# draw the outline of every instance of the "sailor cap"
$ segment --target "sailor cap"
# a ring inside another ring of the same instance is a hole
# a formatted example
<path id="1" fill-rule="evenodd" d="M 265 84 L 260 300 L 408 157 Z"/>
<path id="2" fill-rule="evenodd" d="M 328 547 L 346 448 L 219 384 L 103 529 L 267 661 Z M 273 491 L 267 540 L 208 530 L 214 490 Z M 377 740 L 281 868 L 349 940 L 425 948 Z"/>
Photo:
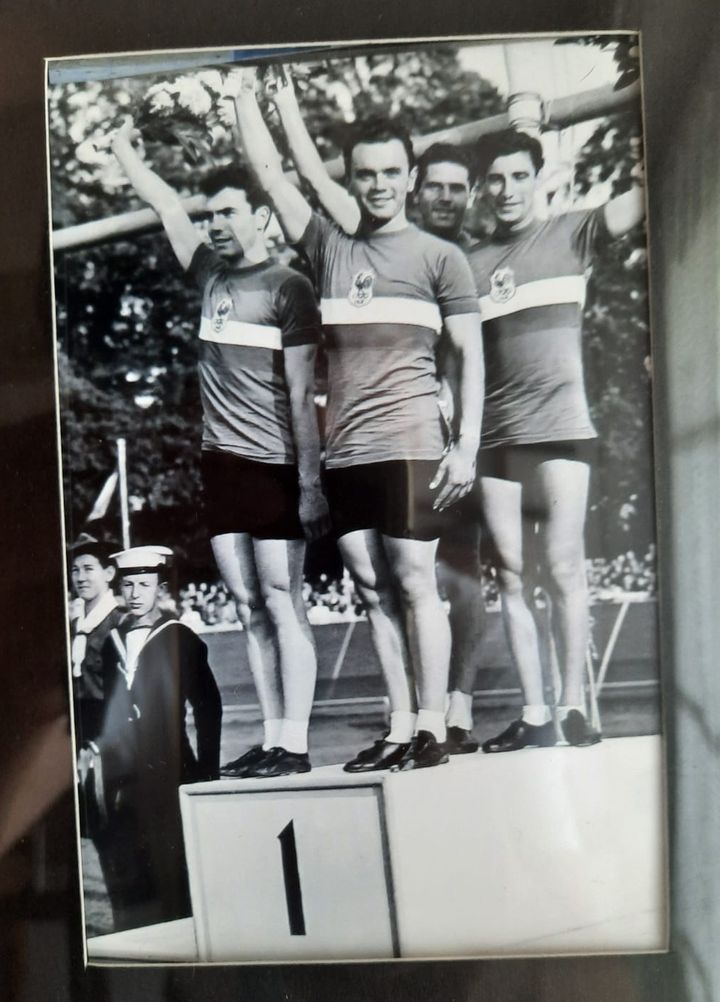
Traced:
<path id="1" fill-rule="evenodd" d="M 168 567 L 173 556 L 173 550 L 165 546 L 138 546 L 111 554 L 111 558 L 115 563 L 119 571 L 123 573 L 146 573 L 159 571 Z"/>

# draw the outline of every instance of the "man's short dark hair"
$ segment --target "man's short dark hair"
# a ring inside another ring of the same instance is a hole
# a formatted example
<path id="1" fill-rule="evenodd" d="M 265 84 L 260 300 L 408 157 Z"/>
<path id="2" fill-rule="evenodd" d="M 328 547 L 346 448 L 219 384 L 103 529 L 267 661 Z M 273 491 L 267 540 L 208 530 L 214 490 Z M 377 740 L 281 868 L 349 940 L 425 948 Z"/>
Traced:
<path id="1" fill-rule="evenodd" d="M 453 144 L 440 142 L 431 144 L 417 160 L 418 173 L 415 188 L 418 192 L 425 180 L 428 167 L 437 163 L 452 163 L 457 164 L 465 168 L 468 174 L 468 184 L 471 188 L 476 180 L 476 173 L 472 164 L 471 159 L 463 148 Z"/>
<path id="2" fill-rule="evenodd" d="M 230 165 L 212 170 L 200 183 L 200 190 L 207 198 L 211 198 L 226 188 L 240 190 L 244 193 L 248 203 L 253 211 L 263 206 L 268 206 L 268 196 L 254 178 L 251 172 L 242 165 Z"/>
<path id="3" fill-rule="evenodd" d="M 401 142 L 407 155 L 409 168 L 414 167 L 415 159 L 412 141 L 409 132 L 401 124 L 382 118 L 368 118 L 353 125 L 349 130 L 344 140 L 342 149 L 345 166 L 346 176 L 350 177 L 352 153 L 356 146 L 362 143 L 380 143 L 396 140 Z"/>
<path id="4" fill-rule="evenodd" d="M 477 175 L 480 179 L 484 179 L 491 165 L 498 157 L 510 155 L 521 152 L 529 154 L 536 173 L 543 167 L 544 161 L 542 146 L 539 140 L 521 131 L 513 129 L 507 129 L 500 132 L 481 137 L 476 146 L 476 165 Z"/>

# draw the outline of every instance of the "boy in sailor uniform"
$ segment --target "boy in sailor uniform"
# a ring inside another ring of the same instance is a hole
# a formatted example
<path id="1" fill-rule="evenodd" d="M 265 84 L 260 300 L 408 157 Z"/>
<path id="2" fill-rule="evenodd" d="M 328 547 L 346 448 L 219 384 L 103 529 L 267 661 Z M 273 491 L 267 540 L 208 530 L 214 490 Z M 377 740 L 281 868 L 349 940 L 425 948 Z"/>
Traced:
<path id="1" fill-rule="evenodd" d="M 160 608 L 167 589 L 170 548 L 143 546 L 113 554 L 120 578 L 120 589 L 129 611 L 107 639 L 102 652 L 108 697 L 101 734 L 80 755 L 81 782 L 95 802 L 99 819 L 95 840 L 112 907 L 116 931 L 177 919 L 191 914 L 178 793 L 181 784 L 218 778 L 222 703 L 203 643 L 191 630 Z M 186 705 L 192 706 L 196 734 L 195 749 L 191 746 L 185 723 Z"/>
<path id="2" fill-rule="evenodd" d="M 79 749 L 83 743 L 96 739 L 99 734 L 104 706 L 104 685 L 101 654 L 103 645 L 111 629 L 118 625 L 122 615 L 111 587 L 116 571 L 109 554 L 111 547 L 84 532 L 70 548 L 72 587 L 82 605 L 80 614 L 72 618 L 70 624 L 73 695 L 76 717 L 76 745 Z"/>

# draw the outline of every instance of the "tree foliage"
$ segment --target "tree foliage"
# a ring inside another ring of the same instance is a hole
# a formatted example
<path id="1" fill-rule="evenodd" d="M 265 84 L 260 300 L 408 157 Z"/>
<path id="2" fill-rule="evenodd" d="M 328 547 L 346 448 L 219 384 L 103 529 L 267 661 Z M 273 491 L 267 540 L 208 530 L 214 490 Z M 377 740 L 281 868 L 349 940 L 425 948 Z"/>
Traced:
<path id="1" fill-rule="evenodd" d="M 209 564 L 209 554 L 198 519 L 200 412 L 196 374 L 199 293 L 186 281 L 162 233 L 152 234 L 56 255 L 56 290 L 66 505 L 69 536 L 79 532 L 101 485 L 115 464 L 115 439 L 126 436 L 134 541 L 169 540 L 195 565 Z M 192 194 L 204 172 L 234 158 L 231 109 L 225 97 L 232 89 L 232 71 L 215 68 L 177 74 L 59 85 L 49 91 L 50 151 L 54 226 L 63 227 L 141 207 L 116 164 L 102 147 L 102 138 L 130 112 L 142 130 L 145 158 L 180 194 Z M 588 382 L 595 417 L 603 435 L 604 473 L 596 479 L 593 503 L 598 520 L 608 524 L 631 495 L 647 494 L 649 426 L 647 353 L 648 347 L 644 236 L 638 232 L 599 256 L 586 315 Z M 481 76 L 464 68 L 454 45 L 305 59 L 292 67 L 305 120 L 324 158 L 338 154 L 348 123 L 377 111 L 401 120 L 415 135 L 497 114 L 505 99 Z M 582 152 L 575 171 L 579 195 L 604 182 L 618 193 L 632 184 L 642 158 L 638 116 L 622 115 L 602 122 Z M 614 47 L 619 81 L 629 81 L 634 71 L 632 44 L 600 35 L 589 43 Z M 273 111 L 265 109 L 281 149 L 284 141 Z"/>

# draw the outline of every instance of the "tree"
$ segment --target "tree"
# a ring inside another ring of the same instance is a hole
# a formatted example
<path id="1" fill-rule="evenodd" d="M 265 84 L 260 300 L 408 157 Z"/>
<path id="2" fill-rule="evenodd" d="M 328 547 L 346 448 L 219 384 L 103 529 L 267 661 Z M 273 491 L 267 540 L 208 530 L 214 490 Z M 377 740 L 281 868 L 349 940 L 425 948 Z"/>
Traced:
<path id="1" fill-rule="evenodd" d="M 134 542 L 168 541 L 196 566 L 210 560 L 198 522 L 200 414 L 196 376 L 198 292 L 187 283 L 161 232 L 56 256 L 57 333 L 61 349 L 60 384 L 68 536 L 77 534 L 114 462 L 115 438 L 127 437 L 129 490 L 140 508 L 132 518 Z M 56 86 L 49 93 L 50 148 L 54 226 L 65 226 L 140 207 L 110 155 L 102 147 L 103 136 L 129 112 L 141 128 L 147 161 L 181 194 L 190 194 L 211 167 L 235 158 L 231 131 L 232 111 L 224 97 L 229 85 L 227 70 L 215 70 Z M 343 130 L 354 117 L 376 112 L 403 117 L 410 132 L 421 133 L 498 112 L 503 101 L 494 88 L 476 74 L 463 70 L 452 45 L 317 60 L 316 56 L 293 67 L 303 112 L 324 156 L 337 154 Z M 266 109 L 279 141 L 282 137 L 274 115 Z"/>
<path id="2" fill-rule="evenodd" d="M 591 525 L 602 546 L 616 552 L 630 547 L 644 550 L 654 537 L 651 388 L 646 239 L 644 225 L 620 240 L 606 243 L 595 260 L 584 320 L 587 385 L 594 419 L 600 433 L 600 458 L 592 487 Z M 610 198 L 625 191 L 642 180 L 642 125 L 639 109 L 602 120 L 580 152 L 574 173 L 577 193 L 584 196 L 598 183 L 609 188 Z M 633 36 L 598 36 L 585 36 L 581 42 L 611 51 L 618 68 L 617 88 L 638 80 L 640 69 L 637 39 Z"/>

